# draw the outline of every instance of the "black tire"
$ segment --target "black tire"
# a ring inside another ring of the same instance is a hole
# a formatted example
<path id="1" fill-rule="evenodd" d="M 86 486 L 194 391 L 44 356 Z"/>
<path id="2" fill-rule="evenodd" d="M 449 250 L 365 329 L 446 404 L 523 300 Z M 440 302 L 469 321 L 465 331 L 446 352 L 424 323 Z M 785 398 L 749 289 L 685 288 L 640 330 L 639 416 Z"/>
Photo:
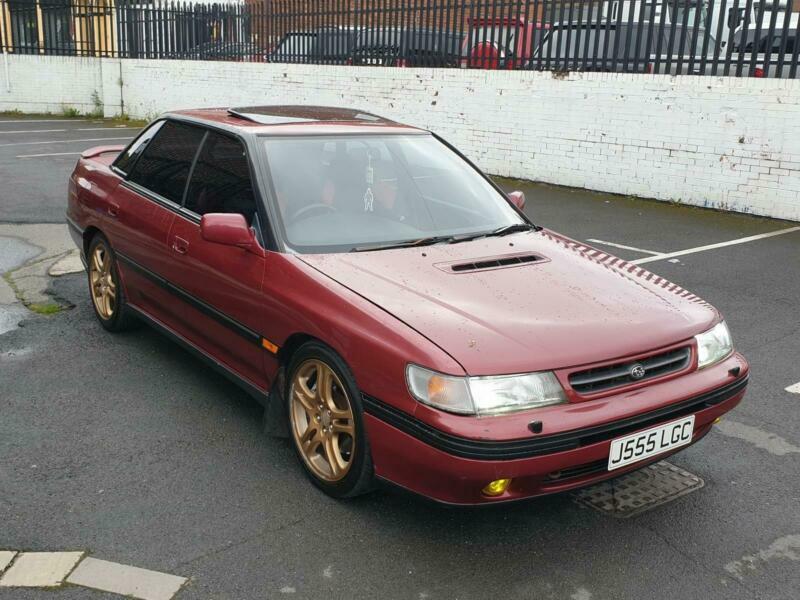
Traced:
<path id="1" fill-rule="evenodd" d="M 304 344 L 293 354 L 287 371 L 288 375 L 285 387 L 285 396 L 286 416 L 292 445 L 303 469 L 314 485 L 330 496 L 336 498 L 350 498 L 367 493 L 374 488 L 374 472 L 369 443 L 364 425 L 361 394 L 356 385 L 353 375 L 344 361 L 332 350 L 320 342 L 312 341 Z M 322 478 L 309 467 L 300 448 L 294 427 L 292 412 L 292 392 L 296 374 L 299 368 L 305 365 L 310 361 L 319 361 L 331 369 L 343 386 L 350 406 L 355 433 L 352 439 L 349 469 L 344 477 L 337 481 L 329 481 Z"/>
<path id="2" fill-rule="evenodd" d="M 87 254 L 87 273 L 90 296 L 90 301 L 97 319 L 104 328 L 111 332 L 121 332 L 135 328 L 140 323 L 127 306 L 124 291 L 119 274 L 116 256 L 107 238 L 101 233 L 97 233 L 90 241 Z M 102 249 L 110 262 L 109 267 L 109 275 L 115 287 L 115 295 L 113 309 L 109 317 L 102 314 L 95 299 L 93 288 L 93 270 L 92 263 L 93 257 L 98 248 Z"/>

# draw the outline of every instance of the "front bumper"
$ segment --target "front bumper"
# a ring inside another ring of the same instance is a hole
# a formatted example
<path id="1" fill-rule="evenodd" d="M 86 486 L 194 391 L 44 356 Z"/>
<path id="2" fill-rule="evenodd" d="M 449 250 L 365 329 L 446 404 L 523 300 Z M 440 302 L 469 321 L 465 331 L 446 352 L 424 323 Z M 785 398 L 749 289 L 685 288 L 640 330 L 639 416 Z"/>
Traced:
<path id="1" fill-rule="evenodd" d="M 747 366 L 743 358 L 736 354 L 735 361 L 739 368 L 738 377 L 730 375 L 714 388 L 684 398 L 682 386 L 663 384 L 664 391 L 671 389 L 680 400 L 630 416 L 598 424 L 587 422 L 585 426 L 557 433 L 512 440 L 470 439 L 442 431 L 373 398 L 364 396 L 365 418 L 377 476 L 411 491 L 448 504 L 482 504 L 516 500 L 578 488 L 633 471 L 686 447 L 664 453 L 611 472 L 606 469 L 611 440 L 692 414 L 696 415 L 692 444 L 708 433 L 715 420 L 735 407 L 743 398 L 748 380 Z M 501 478 L 513 478 L 510 488 L 500 496 L 488 497 L 480 492 L 488 482 Z"/>

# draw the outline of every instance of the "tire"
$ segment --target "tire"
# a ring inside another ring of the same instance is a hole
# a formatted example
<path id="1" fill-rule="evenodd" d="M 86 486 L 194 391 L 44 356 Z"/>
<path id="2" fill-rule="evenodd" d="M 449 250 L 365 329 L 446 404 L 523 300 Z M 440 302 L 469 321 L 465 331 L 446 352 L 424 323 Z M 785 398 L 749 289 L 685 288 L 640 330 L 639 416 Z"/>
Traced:
<path id="1" fill-rule="evenodd" d="M 329 348 L 318 342 L 307 342 L 296 351 L 290 361 L 285 389 L 288 426 L 293 447 L 306 474 L 317 487 L 333 498 L 351 498 L 368 492 L 373 488 L 374 473 L 370 450 L 363 419 L 361 396 L 351 372 L 342 359 Z M 319 384 L 321 371 L 323 375 L 323 389 Z"/>
<path id="2" fill-rule="evenodd" d="M 103 234 L 97 233 L 90 242 L 87 257 L 87 272 L 90 298 L 95 315 L 102 326 L 110 332 L 119 332 L 132 329 L 138 322 L 127 307 L 123 288 L 121 282 L 115 254 L 109 242 Z"/>

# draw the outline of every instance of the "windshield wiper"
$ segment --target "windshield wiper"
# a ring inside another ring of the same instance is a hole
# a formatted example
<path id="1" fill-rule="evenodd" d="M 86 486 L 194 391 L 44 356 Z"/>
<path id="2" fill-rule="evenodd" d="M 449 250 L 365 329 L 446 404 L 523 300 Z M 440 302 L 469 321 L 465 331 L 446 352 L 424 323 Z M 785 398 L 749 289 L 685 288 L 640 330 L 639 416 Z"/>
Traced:
<path id="1" fill-rule="evenodd" d="M 453 236 L 449 242 L 450 243 L 455 243 L 488 237 L 509 235 L 510 234 L 525 231 L 538 230 L 537 226 L 527 223 L 519 223 L 501 227 L 492 231 L 474 234 L 470 234 L 462 236 Z"/>
<path id="2" fill-rule="evenodd" d="M 538 229 L 536 226 L 529 223 L 519 223 L 498 228 L 490 233 L 489 236 L 502 236 L 514 233 L 526 231 L 537 231 Z"/>
<path id="3" fill-rule="evenodd" d="M 460 236 L 452 235 L 447 235 L 426 237 L 415 240 L 393 243 L 382 245 L 372 245 L 358 246 L 351 249 L 350 252 L 359 252 L 425 246 L 441 243 L 455 243 L 487 237 L 508 235 L 514 233 L 525 231 L 537 231 L 538 227 L 528 223 L 516 223 L 518 224 L 507 225 L 491 231 L 474 234 L 468 234 Z"/>
<path id="4" fill-rule="evenodd" d="M 377 250 L 382 250 L 402 248 L 425 246 L 445 242 L 449 242 L 453 240 L 455 236 L 447 235 L 445 236 L 434 236 L 422 238 L 419 239 L 381 245 L 359 246 L 352 248 L 349 252 L 359 252 Z"/>

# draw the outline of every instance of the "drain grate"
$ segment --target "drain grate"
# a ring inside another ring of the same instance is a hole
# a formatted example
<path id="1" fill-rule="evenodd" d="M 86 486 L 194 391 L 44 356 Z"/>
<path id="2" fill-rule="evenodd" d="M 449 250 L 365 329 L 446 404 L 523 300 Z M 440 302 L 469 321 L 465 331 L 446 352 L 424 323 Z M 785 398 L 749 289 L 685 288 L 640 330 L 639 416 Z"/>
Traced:
<path id="1" fill-rule="evenodd" d="M 666 461 L 660 461 L 633 472 L 622 476 L 611 481 L 607 481 L 572 493 L 575 501 L 606 514 L 619 518 L 626 518 L 634 516 L 671 501 L 704 487 L 704 482 L 702 478 Z"/>

